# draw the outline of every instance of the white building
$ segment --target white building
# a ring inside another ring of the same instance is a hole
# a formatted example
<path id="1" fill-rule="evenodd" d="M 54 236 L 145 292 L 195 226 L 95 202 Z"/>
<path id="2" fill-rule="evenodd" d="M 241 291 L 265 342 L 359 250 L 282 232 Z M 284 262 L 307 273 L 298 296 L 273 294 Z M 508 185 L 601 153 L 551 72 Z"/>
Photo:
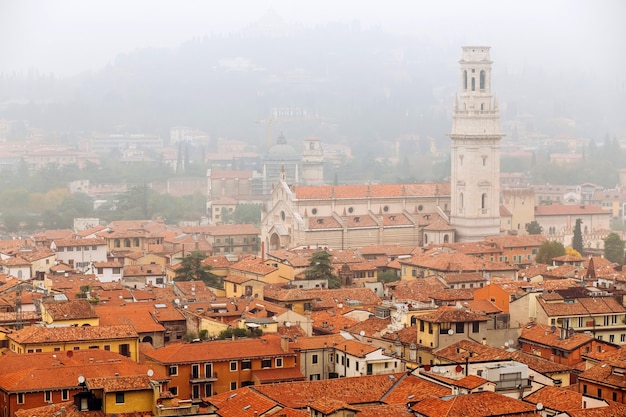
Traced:
<path id="1" fill-rule="evenodd" d="M 461 93 L 455 97 L 452 128 L 450 135 L 452 140 L 451 151 L 451 212 L 450 223 L 456 230 L 457 241 L 481 241 L 485 236 L 498 235 L 500 231 L 499 197 L 500 193 L 500 141 L 503 136 L 500 130 L 498 104 L 491 92 L 491 61 L 489 55 L 489 47 L 479 46 L 463 47 L 463 53 L 460 61 L 461 69 Z"/>
<path id="2" fill-rule="evenodd" d="M 62 239 L 51 241 L 50 249 L 56 252 L 56 257 L 58 261 L 68 264 L 73 268 L 80 271 L 85 272 L 89 270 L 94 262 L 105 262 L 107 259 L 107 247 L 105 239 L 93 238 L 86 239 Z"/>

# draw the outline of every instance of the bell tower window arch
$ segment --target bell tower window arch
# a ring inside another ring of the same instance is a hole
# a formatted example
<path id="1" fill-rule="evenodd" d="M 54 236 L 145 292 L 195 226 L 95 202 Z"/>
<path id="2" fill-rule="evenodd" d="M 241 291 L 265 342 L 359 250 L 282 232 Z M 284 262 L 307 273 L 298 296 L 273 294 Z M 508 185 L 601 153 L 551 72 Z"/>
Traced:
<path id="1" fill-rule="evenodd" d="M 483 91 L 485 90 L 486 80 L 486 74 L 485 70 L 481 70 L 480 73 L 480 90 Z"/>

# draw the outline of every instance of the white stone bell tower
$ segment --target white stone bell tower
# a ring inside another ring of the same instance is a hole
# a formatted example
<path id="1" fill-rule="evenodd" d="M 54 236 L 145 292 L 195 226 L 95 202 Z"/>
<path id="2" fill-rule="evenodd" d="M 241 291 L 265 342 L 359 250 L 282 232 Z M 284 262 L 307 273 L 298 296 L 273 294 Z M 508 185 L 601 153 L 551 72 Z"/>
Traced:
<path id="1" fill-rule="evenodd" d="M 461 67 L 461 92 L 455 97 L 451 135 L 451 210 L 450 223 L 456 230 L 457 241 L 481 241 L 485 236 L 500 235 L 499 197 L 500 193 L 500 141 L 503 136 L 500 131 L 498 104 L 491 91 L 491 63 L 488 47 L 480 46 L 463 47 L 462 57 L 459 62 Z"/>

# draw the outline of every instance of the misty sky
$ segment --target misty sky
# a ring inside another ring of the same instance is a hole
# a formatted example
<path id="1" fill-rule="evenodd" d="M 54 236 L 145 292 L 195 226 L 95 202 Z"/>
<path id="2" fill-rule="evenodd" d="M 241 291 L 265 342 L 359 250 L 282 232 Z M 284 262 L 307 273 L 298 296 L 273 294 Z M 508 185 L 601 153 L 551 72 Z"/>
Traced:
<path id="1" fill-rule="evenodd" d="M 392 32 L 415 35 L 446 46 L 478 44 L 492 47 L 492 59 L 511 71 L 525 65 L 562 71 L 571 66 L 606 76 L 623 78 L 619 71 L 626 71 L 626 0 L 521 0 L 517 1 L 457 0 L 375 0 L 318 0 L 314 1 L 286 0 L 192 0 L 176 1 L 154 0 L 0 0 L 0 72 L 26 71 L 30 69 L 60 75 L 73 75 L 86 70 L 95 70 L 115 61 L 116 55 L 147 47 L 175 47 L 186 40 L 213 34 L 223 34 L 239 30 L 259 19 L 271 8 L 288 22 L 310 26 L 335 21 L 349 23 L 357 20 L 365 28 L 375 25 Z"/>

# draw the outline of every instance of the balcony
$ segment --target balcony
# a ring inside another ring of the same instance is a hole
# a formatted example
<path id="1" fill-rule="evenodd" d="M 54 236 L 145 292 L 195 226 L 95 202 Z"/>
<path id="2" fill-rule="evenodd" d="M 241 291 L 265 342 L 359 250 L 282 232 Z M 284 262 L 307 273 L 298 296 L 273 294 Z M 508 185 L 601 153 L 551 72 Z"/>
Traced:
<path id="1" fill-rule="evenodd" d="M 156 416 L 173 416 L 194 415 L 198 414 L 199 410 L 199 405 L 194 405 L 188 400 L 182 400 L 175 406 L 166 406 L 162 404 L 158 404 L 156 408 Z"/>
<path id="2" fill-rule="evenodd" d="M 531 380 L 524 378 L 520 379 L 516 379 L 495 381 L 496 385 L 496 391 L 507 390 L 514 390 L 524 388 L 531 388 L 532 384 Z"/>
<path id="3" fill-rule="evenodd" d="M 189 379 L 191 384 L 192 383 L 196 383 L 213 382 L 217 381 L 218 377 L 218 376 L 217 372 L 214 372 L 210 375 L 203 375 L 191 373 Z"/>

